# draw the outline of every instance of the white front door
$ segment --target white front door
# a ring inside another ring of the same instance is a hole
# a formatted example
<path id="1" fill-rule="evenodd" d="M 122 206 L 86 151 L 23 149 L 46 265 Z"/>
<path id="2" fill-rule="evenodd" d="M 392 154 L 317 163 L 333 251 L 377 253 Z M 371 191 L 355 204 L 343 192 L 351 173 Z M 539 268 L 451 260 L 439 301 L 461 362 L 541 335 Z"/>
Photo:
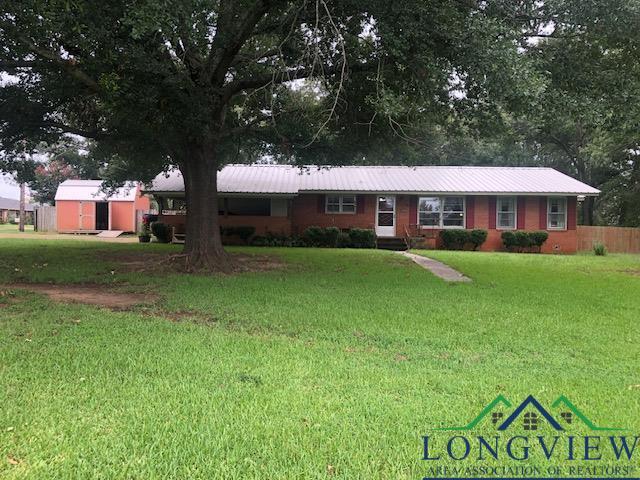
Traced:
<path id="1" fill-rule="evenodd" d="M 396 217 L 395 210 L 395 196 L 378 196 L 377 199 L 376 224 L 376 235 L 382 237 L 394 237 L 396 233 L 395 230 L 395 221 Z"/>

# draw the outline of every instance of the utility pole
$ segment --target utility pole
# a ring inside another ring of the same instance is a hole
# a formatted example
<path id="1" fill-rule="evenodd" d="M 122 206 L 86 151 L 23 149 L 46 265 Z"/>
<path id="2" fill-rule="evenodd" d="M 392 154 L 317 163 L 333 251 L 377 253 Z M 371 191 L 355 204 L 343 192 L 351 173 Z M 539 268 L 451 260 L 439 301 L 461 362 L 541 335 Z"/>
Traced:
<path id="1" fill-rule="evenodd" d="M 23 181 L 20 185 L 20 203 L 19 207 L 20 211 L 19 212 L 19 231 L 24 233 L 25 227 L 25 184 Z"/>

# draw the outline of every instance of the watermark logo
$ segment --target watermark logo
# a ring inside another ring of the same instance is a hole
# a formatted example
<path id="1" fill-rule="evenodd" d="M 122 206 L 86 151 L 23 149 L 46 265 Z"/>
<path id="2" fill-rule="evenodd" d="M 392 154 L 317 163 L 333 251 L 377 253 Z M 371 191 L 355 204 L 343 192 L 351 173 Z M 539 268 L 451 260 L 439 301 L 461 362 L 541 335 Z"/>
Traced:
<path id="1" fill-rule="evenodd" d="M 566 426 L 573 424 L 576 419 L 582 422 L 592 431 L 621 431 L 627 429 L 615 427 L 598 427 L 564 395 L 559 396 L 551 405 L 553 409 L 563 408 L 559 421 L 530 394 L 503 422 L 504 413 L 494 411 L 500 404 L 509 409 L 514 405 L 502 395 L 499 395 L 490 403 L 470 422 L 466 426 L 438 428 L 434 430 L 447 431 L 466 431 L 471 430 L 479 424 L 483 419 L 491 414 L 491 422 L 495 425 L 499 424 L 496 430 L 505 431 L 522 415 L 524 430 L 537 430 L 539 422 L 543 419 L 554 429 L 558 431 L 565 430 Z M 525 410 L 535 410 L 525 412 Z"/>
<path id="2" fill-rule="evenodd" d="M 640 454 L 640 436 L 629 434 L 629 429 L 620 425 L 602 425 L 595 422 L 568 397 L 561 395 L 548 405 L 530 395 L 518 403 L 513 403 L 503 395 L 499 395 L 488 404 L 468 423 L 431 429 L 431 434 L 422 436 L 422 460 L 428 463 L 429 475 L 423 479 L 472 479 L 480 478 L 503 479 L 516 479 L 629 478 L 636 474 L 637 458 Z"/>

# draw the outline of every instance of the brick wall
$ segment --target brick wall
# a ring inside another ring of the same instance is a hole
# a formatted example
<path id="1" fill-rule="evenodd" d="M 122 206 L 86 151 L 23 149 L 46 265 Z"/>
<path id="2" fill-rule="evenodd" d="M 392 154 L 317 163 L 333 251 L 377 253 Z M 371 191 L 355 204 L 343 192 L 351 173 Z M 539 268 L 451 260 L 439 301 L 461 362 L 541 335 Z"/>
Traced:
<path id="1" fill-rule="evenodd" d="M 257 234 L 263 234 L 267 232 L 300 235 L 308 226 L 335 227 L 342 229 L 356 228 L 375 229 L 376 195 L 357 195 L 356 214 L 325 214 L 325 196 L 320 194 L 301 194 L 291 200 L 289 217 L 220 217 L 220 224 L 225 225 L 255 225 Z M 467 228 L 488 229 L 488 238 L 481 249 L 485 251 L 502 250 L 501 230 L 495 229 L 495 197 L 485 196 L 477 196 L 467 202 Z M 575 221 L 577 209 L 575 197 L 569 197 L 568 202 L 568 229 L 564 231 L 550 231 L 548 240 L 543 247 L 543 252 L 575 253 L 577 246 L 577 239 Z M 546 229 L 546 197 L 518 197 L 518 226 L 530 231 Z M 404 236 L 405 229 L 414 232 L 417 221 L 417 213 L 415 203 L 416 197 L 408 195 L 396 195 L 396 236 Z M 432 230 L 421 230 L 433 238 L 429 243 L 433 246 L 440 247 L 439 232 Z M 182 216 L 161 218 L 167 223 L 179 226 L 186 219 Z"/>

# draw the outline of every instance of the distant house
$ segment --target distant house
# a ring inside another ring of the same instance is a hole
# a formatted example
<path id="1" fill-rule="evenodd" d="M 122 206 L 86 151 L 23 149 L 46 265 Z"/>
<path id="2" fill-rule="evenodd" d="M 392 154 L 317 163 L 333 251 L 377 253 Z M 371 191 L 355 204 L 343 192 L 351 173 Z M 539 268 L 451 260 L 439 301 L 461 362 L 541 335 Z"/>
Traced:
<path id="1" fill-rule="evenodd" d="M 102 180 L 66 180 L 59 185 L 55 198 L 57 222 L 57 228 L 60 233 L 90 233 L 108 230 L 120 230 L 126 232 L 134 232 L 136 228 L 136 210 L 149 210 L 149 199 L 141 194 L 139 185 L 133 182 L 128 183 L 111 194 L 102 192 Z"/>
<path id="2" fill-rule="evenodd" d="M 18 200 L 0 197 L 0 223 L 10 223 L 18 221 L 20 208 L 20 201 Z M 30 223 L 32 222 L 34 207 L 32 204 L 26 203 L 25 208 L 26 215 L 25 222 Z"/>
<path id="3" fill-rule="evenodd" d="M 286 235 L 300 234 L 309 226 L 335 226 L 341 229 L 365 228 L 374 230 L 379 239 L 397 239 L 416 236 L 426 238 L 428 246 L 438 246 L 440 230 L 485 228 L 489 234 L 482 250 L 498 250 L 502 248 L 501 233 L 506 230 L 544 230 L 550 233 L 542 251 L 576 252 L 576 230 L 578 197 L 598 195 L 599 191 L 551 168 L 531 167 L 409 166 L 383 166 L 309 167 L 302 168 L 282 165 L 228 165 L 219 172 L 218 185 L 220 196 L 220 223 L 224 226 L 252 225 L 258 234 L 272 233 Z M 184 233 L 186 212 L 183 179 L 178 171 L 167 174 L 159 174 L 146 191 L 154 195 L 160 206 L 160 220 L 174 226 L 177 236 Z"/>

